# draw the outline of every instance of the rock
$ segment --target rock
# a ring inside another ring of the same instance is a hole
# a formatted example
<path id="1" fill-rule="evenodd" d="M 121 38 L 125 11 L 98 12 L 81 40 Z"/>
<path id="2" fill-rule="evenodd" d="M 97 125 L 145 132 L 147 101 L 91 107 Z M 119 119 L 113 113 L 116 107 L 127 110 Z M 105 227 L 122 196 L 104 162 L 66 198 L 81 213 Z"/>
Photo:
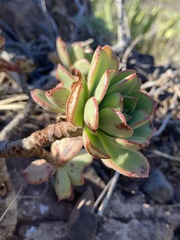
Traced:
<path id="1" fill-rule="evenodd" d="M 30 185 L 28 184 L 24 185 L 22 196 L 19 201 L 18 204 L 19 211 L 18 212 L 18 221 L 22 222 L 27 221 L 42 221 L 46 219 L 50 219 L 52 221 L 67 221 L 69 217 L 69 215 L 73 208 L 72 203 L 69 201 L 63 201 L 59 202 L 55 194 L 54 193 L 54 189 L 53 184 L 49 181 L 48 189 L 47 190 L 42 197 L 41 195 L 46 187 L 45 183 L 38 185 Z"/>
<path id="2" fill-rule="evenodd" d="M 180 214 L 179 216 L 180 206 L 178 205 L 162 205 L 154 203 L 150 205 L 146 201 L 146 196 L 142 193 L 139 192 L 138 194 L 130 196 L 123 195 L 118 189 L 113 194 L 105 211 L 103 218 L 103 222 L 99 225 L 97 234 L 95 240 L 106 240 L 110 239 L 125 240 L 146 240 L 150 239 L 161 240 L 172 240 L 173 235 L 174 231 L 178 228 L 180 220 Z"/>
<path id="3" fill-rule="evenodd" d="M 54 221 L 50 222 L 46 222 L 46 223 L 41 222 L 40 224 L 36 222 L 30 224 L 26 224 L 22 225 L 18 228 L 18 235 L 20 235 L 23 239 L 24 240 L 34 240 L 38 239 L 49 240 L 68 240 L 67 237 L 67 223 L 65 223 L 61 221 Z"/>
<path id="4" fill-rule="evenodd" d="M 70 240 L 94 240 L 97 228 L 97 219 L 95 215 L 95 214 L 92 213 L 90 208 L 86 205 L 83 205 L 79 210 L 76 216 L 72 222 L 71 220 L 71 224 L 68 231 L 68 236 Z"/>
<path id="5" fill-rule="evenodd" d="M 99 232 L 96 237 L 95 240 L 107 240 L 111 239 L 118 240 L 140 240 L 138 239 L 145 240 L 171 240 L 173 237 L 173 231 L 170 226 L 170 225 L 165 222 L 158 222 L 154 219 L 142 220 L 132 219 L 128 222 L 122 222 L 119 220 L 111 219 L 107 219 L 107 221 L 103 224 L 99 230 Z"/>
<path id="6" fill-rule="evenodd" d="M 68 236 L 70 240 L 94 240 L 97 228 L 97 223 L 98 223 L 96 215 L 91 212 L 91 207 L 94 201 L 94 198 L 92 190 L 89 186 L 76 205 L 70 216 L 69 223 Z"/>
<path id="7" fill-rule="evenodd" d="M 107 205 L 107 210 L 105 210 L 105 215 L 111 218 L 118 218 L 125 222 L 132 218 L 136 218 L 137 213 L 139 216 L 142 211 L 142 207 L 144 203 L 145 205 L 146 199 L 145 201 L 145 196 L 146 195 L 142 194 L 135 195 L 130 198 L 126 198 L 121 192 L 117 191 L 112 195 L 112 196 L 108 206 Z"/>
<path id="8" fill-rule="evenodd" d="M 154 200 L 159 203 L 163 204 L 171 200 L 173 196 L 173 188 L 171 184 L 160 170 L 156 169 L 151 172 L 149 179 L 145 182 L 144 186 L 144 190 L 146 194 Z"/>

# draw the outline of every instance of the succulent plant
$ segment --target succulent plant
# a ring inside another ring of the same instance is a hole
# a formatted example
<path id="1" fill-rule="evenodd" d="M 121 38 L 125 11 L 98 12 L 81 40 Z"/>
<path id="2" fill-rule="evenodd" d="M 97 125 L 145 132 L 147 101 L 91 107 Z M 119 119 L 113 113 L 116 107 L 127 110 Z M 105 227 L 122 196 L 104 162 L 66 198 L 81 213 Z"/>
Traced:
<path id="1" fill-rule="evenodd" d="M 49 56 L 50 60 L 56 64 L 60 63 L 65 67 L 70 70 L 73 68 L 75 68 L 79 70 L 82 74 L 87 75 L 88 72 L 90 67 L 90 62 L 92 58 L 92 50 L 89 46 L 83 47 L 81 43 L 82 42 L 75 42 L 72 44 L 66 45 L 66 44 L 59 36 L 56 41 L 57 54 L 55 53 L 51 53 Z"/>
<path id="2" fill-rule="evenodd" d="M 65 115 L 67 120 L 76 126 L 83 128 L 83 143 L 85 148 L 94 158 L 101 159 L 105 165 L 129 177 L 148 177 L 149 165 L 147 160 L 139 150 L 145 147 L 149 144 L 149 140 L 153 134 L 155 130 L 151 122 L 151 118 L 155 108 L 156 102 L 145 93 L 141 91 L 141 81 L 137 74 L 134 70 L 119 71 L 119 62 L 109 46 L 99 47 L 94 52 L 87 78 L 87 80 L 80 71 L 74 69 L 71 73 L 59 64 L 57 71 L 57 79 L 61 81 L 60 85 L 48 91 L 35 90 L 31 93 L 34 100 L 47 110 Z"/>
<path id="3" fill-rule="evenodd" d="M 21 174 L 26 178 L 29 183 L 34 184 L 39 184 L 48 180 L 51 176 L 55 175 L 55 180 L 54 184 L 55 190 L 59 200 L 65 199 L 71 197 L 72 193 L 72 186 L 79 186 L 83 184 L 84 180 L 82 172 L 85 166 L 89 165 L 92 161 L 92 156 L 83 149 L 81 149 L 83 145 L 82 137 L 75 138 L 65 138 L 59 141 L 59 140 L 55 141 L 51 146 L 51 152 L 53 157 L 57 159 L 57 166 L 53 166 L 48 163 L 43 159 L 39 159 L 32 162 Z"/>

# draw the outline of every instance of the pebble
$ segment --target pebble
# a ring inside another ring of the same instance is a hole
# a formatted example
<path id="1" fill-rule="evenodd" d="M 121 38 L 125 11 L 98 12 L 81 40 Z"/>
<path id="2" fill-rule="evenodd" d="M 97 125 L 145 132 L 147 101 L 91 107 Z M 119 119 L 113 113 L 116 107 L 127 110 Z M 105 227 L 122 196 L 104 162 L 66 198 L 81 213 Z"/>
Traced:
<path id="1" fill-rule="evenodd" d="M 157 203 L 164 204 L 171 200 L 172 200 L 174 192 L 173 189 L 172 185 L 168 180 L 164 174 L 158 169 L 156 169 L 151 172 L 149 179 L 145 182 L 144 187 L 144 191 L 149 197 L 157 202 Z"/>

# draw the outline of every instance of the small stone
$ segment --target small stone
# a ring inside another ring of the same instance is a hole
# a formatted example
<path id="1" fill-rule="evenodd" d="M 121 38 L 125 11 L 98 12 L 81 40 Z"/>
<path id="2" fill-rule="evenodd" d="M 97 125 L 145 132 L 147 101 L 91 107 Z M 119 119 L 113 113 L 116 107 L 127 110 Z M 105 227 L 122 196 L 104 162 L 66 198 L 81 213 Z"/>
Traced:
<path id="1" fill-rule="evenodd" d="M 96 235 L 98 220 L 97 221 L 97 216 L 91 212 L 91 207 L 94 201 L 93 193 L 91 188 L 89 186 L 76 205 L 70 216 L 69 223 L 68 236 L 70 240 L 82 240 L 80 239 L 87 240 L 94 240 Z"/>
<path id="2" fill-rule="evenodd" d="M 147 195 L 157 202 L 161 204 L 163 204 L 171 200 L 173 196 L 173 188 L 171 184 L 160 170 L 156 169 L 151 172 L 149 179 L 145 182 L 144 186 L 144 190 Z"/>
<path id="3" fill-rule="evenodd" d="M 95 238 L 96 233 L 97 229 L 97 222 L 98 224 L 97 217 L 91 211 L 89 206 L 85 205 L 83 205 L 79 210 L 77 213 L 76 218 L 74 218 L 74 221 L 70 224 L 68 232 L 68 236 L 70 240 L 82 240 L 80 239 L 87 240 L 94 240 Z"/>

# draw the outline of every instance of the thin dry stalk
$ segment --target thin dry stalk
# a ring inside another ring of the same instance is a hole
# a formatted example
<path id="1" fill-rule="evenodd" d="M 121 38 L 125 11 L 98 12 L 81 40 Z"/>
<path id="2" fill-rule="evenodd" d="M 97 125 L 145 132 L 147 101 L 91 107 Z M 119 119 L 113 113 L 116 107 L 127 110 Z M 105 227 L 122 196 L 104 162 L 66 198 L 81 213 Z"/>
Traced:
<path id="1" fill-rule="evenodd" d="M 35 109 L 36 103 L 30 99 L 29 98 L 28 104 L 27 102 L 25 109 L 24 107 L 23 111 L 19 112 L 11 122 L 0 132 L 0 139 L 1 141 L 5 139 L 8 140 L 13 134 L 15 129 L 18 129 L 29 117 Z"/>

